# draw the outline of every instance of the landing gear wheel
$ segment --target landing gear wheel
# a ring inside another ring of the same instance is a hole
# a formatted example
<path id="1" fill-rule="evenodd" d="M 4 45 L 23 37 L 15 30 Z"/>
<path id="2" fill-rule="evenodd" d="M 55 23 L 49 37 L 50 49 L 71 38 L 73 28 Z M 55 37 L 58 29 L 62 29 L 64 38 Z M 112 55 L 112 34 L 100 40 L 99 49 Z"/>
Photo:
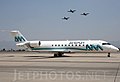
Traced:
<path id="1" fill-rule="evenodd" d="M 110 53 L 108 53 L 107 57 L 110 57 Z"/>
<path id="2" fill-rule="evenodd" d="M 64 54 L 59 52 L 55 54 L 54 53 L 54 57 L 62 57 L 63 55 Z"/>
<path id="3" fill-rule="evenodd" d="M 57 57 L 58 55 L 59 54 L 54 54 L 54 57 Z"/>
<path id="4" fill-rule="evenodd" d="M 63 56 L 63 53 L 58 53 L 58 56 L 61 57 Z"/>

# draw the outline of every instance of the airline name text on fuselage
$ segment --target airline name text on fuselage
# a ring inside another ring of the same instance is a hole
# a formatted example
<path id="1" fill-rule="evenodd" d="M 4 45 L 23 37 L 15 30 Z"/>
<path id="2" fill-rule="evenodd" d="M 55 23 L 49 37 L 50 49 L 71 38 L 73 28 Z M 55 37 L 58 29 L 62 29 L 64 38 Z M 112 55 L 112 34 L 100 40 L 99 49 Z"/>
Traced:
<path id="1" fill-rule="evenodd" d="M 69 45 L 84 45 L 85 42 L 69 42 Z"/>

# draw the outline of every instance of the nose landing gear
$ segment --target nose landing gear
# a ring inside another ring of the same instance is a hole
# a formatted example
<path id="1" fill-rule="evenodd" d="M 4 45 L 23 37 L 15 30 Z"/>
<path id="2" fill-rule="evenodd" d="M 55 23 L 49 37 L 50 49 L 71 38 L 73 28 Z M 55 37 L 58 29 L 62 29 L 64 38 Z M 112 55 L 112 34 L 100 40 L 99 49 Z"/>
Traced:
<path id="1" fill-rule="evenodd" d="M 110 57 L 110 53 L 108 53 L 107 57 Z"/>

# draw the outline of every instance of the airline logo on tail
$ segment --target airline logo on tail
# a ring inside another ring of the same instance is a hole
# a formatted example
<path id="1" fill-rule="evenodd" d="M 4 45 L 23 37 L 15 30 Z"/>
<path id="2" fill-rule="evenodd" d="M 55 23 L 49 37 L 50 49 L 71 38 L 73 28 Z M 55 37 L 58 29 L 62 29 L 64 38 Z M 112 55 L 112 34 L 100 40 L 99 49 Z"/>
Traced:
<path id="1" fill-rule="evenodd" d="M 15 36 L 15 42 L 24 42 L 26 40 L 21 36 Z"/>
<path id="2" fill-rule="evenodd" d="M 11 31 L 11 33 L 14 38 L 14 40 L 16 43 L 25 42 L 27 41 L 25 37 L 18 31 Z"/>

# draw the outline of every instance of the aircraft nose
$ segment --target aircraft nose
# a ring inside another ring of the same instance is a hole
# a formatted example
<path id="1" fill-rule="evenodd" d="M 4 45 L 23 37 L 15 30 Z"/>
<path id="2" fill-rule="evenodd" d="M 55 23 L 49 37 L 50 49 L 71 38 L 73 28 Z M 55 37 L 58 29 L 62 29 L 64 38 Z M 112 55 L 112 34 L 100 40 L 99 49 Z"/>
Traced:
<path id="1" fill-rule="evenodd" d="M 114 51 L 118 52 L 120 50 L 118 48 L 113 46 L 112 49 L 114 49 Z"/>
<path id="2" fill-rule="evenodd" d="M 118 50 L 120 49 L 116 48 L 117 51 L 120 51 Z"/>

